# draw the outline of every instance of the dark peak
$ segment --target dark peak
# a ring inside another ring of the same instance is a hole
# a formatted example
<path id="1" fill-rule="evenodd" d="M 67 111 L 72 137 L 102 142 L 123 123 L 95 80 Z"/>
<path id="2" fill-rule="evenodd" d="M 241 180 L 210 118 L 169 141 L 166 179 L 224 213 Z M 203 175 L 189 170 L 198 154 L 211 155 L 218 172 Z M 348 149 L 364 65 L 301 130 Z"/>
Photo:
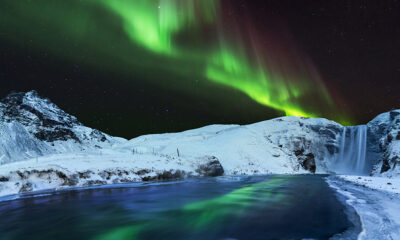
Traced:
<path id="1" fill-rule="evenodd" d="M 28 110 L 28 108 L 37 115 L 37 112 L 40 112 L 45 115 L 68 115 L 66 113 L 53 103 L 52 103 L 50 99 L 39 96 L 38 91 L 33 90 L 26 92 L 16 92 L 14 91 L 7 95 L 7 96 L 0 100 L 0 103 L 2 103 L 3 111 L 6 111 L 11 109 L 18 110 Z M 73 118 L 75 117 L 70 116 Z"/>
<path id="2" fill-rule="evenodd" d="M 22 104 L 24 98 L 26 93 L 22 92 L 14 92 L 14 91 L 12 92 L 2 99 L 0 101 L 1 103 L 9 105 L 18 105 Z"/>
<path id="3" fill-rule="evenodd" d="M 33 90 L 28 92 L 13 92 L 11 93 L 0 101 L 0 121 L 9 122 L 17 122 L 28 128 L 29 132 L 35 135 L 38 139 L 50 142 L 58 140 L 63 140 L 72 139 L 78 142 L 80 141 L 71 129 L 75 126 L 81 125 L 75 117 L 68 114 L 58 107 L 48 99 L 40 97 L 36 91 Z"/>
<path id="4" fill-rule="evenodd" d="M 35 90 L 31 90 L 27 92 L 24 94 L 27 96 L 37 97 L 40 98 L 40 97 L 37 91 Z"/>
<path id="5" fill-rule="evenodd" d="M 4 104 L 19 105 L 23 103 L 23 99 L 26 97 L 38 98 L 39 99 L 45 100 L 49 101 L 47 99 L 41 98 L 37 92 L 38 91 L 32 90 L 31 91 L 25 92 L 19 92 L 13 91 L 7 95 L 7 96 L 0 100 L 0 102 Z"/>

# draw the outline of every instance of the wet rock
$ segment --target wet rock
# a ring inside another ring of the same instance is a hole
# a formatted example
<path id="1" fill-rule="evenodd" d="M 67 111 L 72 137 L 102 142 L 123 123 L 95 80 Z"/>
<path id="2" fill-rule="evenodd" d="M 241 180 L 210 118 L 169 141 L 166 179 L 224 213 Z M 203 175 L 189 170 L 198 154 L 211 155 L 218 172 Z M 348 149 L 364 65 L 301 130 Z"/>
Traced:
<path id="1" fill-rule="evenodd" d="M 157 176 L 145 176 L 140 179 L 143 181 L 153 181 L 157 180 Z M 122 178 L 121 183 L 123 180 Z"/>
<path id="2" fill-rule="evenodd" d="M 316 172 L 316 168 L 315 157 L 313 153 L 308 153 L 306 154 L 298 155 L 298 160 L 300 164 L 303 168 L 304 169 L 311 172 L 311 173 L 315 173 Z"/>
<path id="3" fill-rule="evenodd" d="M 90 178 L 93 173 L 94 172 L 87 170 L 89 171 L 79 172 L 78 173 L 79 178 L 84 179 L 86 179 Z"/>
<path id="4" fill-rule="evenodd" d="M 125 174 L 125 176 L 129 175 L 129 172 L 125 170 L 117 170 L 117 174 L 119 177 L 123 177 Z"/>
<path id="5" fill-rule="evenodd" d="M 27 182 L 25 183 L 24 183 L 21 187 L 19 191 L 19 193 L 24 193 L 33 191 L 33 186 L 31 182 Z"/>
<path id="6" fill-rule="evenodd" d="M 107 139 L 105 135 L 106 134 L 104 134 L 98 130 L 94 129 L 89 135 L 92 139 L 98 139 L 102 142 L 108 141 L 107 140 Z"/>
<path id="7" fill-rule="evenodd" d="M 325 128 L 321 129 L 320 128 L 319 134 L 320 134 L 329 138 L 334 139 L 336 138 L 336 133 L 329 129 Z"/>
<path id="8" fill-rule="evenodd" d="M 382 165 L 380 173 L 382 173 L 386 172 L 391 169 L 389 162 L 387 158 L 384 158 L 382 162 Z"/>
<path id="9" fill-rule="evenodd" d="M 335 133 L 336 134 L 340 133 L 342 132 L 342 128 L 339 126 L 331 124 L 327 124 L 325 128 Z"/>
<path id="10" fill-rule="evenodd" d="M 146 169 L 142 169 L 134 173 L 140 176 L 143 175 L 150 173 L 150 170 Z"/>
<path id="11" fill-rule="evenodd" d="M 66 141 L 70 139 L 71 139 L 79 143 L 81 142 L 74 132 L 69 129 L 60 127 L 56 127 L 52 129 L 44 129 L 38 132 L 34 133 L 35 137 L 40 140 L 48 142 L 61 141 Z"/>
<path id="12" fill-rule="evenodd" d="M 66 186 L 75 186 L 79 183 L 79 179 L 78 174 L 73 174 L 65 180 L 64 181 L 63 185 Z"/>
<path id="13" fill-rule="evenodd" d="M 389 143 L 393 140 L 393 136 L 389 133 L 387 136 L 387 143 Z"/>
<path id="14" fill-rule="evenodd" d="M 113 185 L 114 184 L 117 184 L 121 182 L 119 178 L 116 178 L 112 180 Z"/>
<path id="15" fill-rule="evenodd" d="M 106 170 L 101 172 L 100 171 L 99 176 L 103 178 L 103 179 L 110 180 L 110 179 L 113 174 L 111 171 L 108 171 Z"/>
<path id="16" fill-rule="evenodd" d="M 396 116 L 400 115 L 400 112 L 396 111 L 391 111 L 390 114 L 390 120 L 393 120 L 397 117 Z"/>
<path id="17" fill-rule="evenodd" d="M 322 126 L 318 125 L 311 125 L 309 126 L 308 126 L 311 130 L 315 132 L 319 132 L 319 130 L 320 130 Z"/>
<path id="18" fill-rule="evenodd" d="M 168 180 L 183 179 L 185 176 L 185 172 L 180 170 L 176 170 L 176 171 L 171 170 L 169 171 L 163 171 L 163 172 L 158 174 L 157 176 L 157 180 Z"/>
<path id="19" fill-rule="evenodd" d="M 128 178 L 123 178 L 118 181 L 121 183 L 130 183 L 135 182 L 135 180 Z"/>
<path id="20" fill-rule="evenodd" d="M 104 185 L 108 183 L 106 181 L 96 180 L 90 180 L 88 181 L 82 186 L 87 187 L 99 185 Z"/>
<path id="21" fill-rule="evenodd" d="M 333 155 L 337 153 L 339 153 L 339 147 L 335 146 L 337 145 L 331 144 L 326 144 L 325 146 L 328 151 L 329 154 Z"/>
<path id="22" fill-rule="evenodd" d="M 0 182 L 8 182 L 9 180 L 9 178 L 2 176 L 0 176 Z"/>
<path id="23" fill-rule="evenodd" d="M 215 157 L 213 156 L 209 158 L 209 162 L 205 164 L 200 165 L 195 171 L 201 176 L 212 177 L 221 176 L 224 174 L 224 170 L 218 159 Z"/>
<path id="24" fill-rule="evenodd" d="M 19 176 L 21 180 L 23 180 L 27 179 L 29 174 L 25 173 L 27 172 L 16 171 L 17 175 Z"/>
<path id="25" fill-rule="evenodd" d="M 304 149 L 297 149 L 299 150 L 295 150 L 294 153 L 296 156 L 299 156 L 303 155 L 304 151 Z"/>

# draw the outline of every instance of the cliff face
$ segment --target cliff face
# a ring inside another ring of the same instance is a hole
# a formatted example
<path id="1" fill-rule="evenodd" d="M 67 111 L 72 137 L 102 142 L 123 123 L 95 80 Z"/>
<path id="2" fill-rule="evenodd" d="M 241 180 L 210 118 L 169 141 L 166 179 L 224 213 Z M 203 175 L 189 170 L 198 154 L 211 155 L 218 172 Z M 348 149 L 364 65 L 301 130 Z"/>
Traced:
<path id="1" fill-rule="evenodd" d="M 400 110 L 392 110 L 392 111 L 378 115 L 375 119 L 368 123 L 368 126 L 370 134 L 370 144 L 368 148 L 372 158 L 378 161 L 377 162 L 372 173 L 373 175 L 394 176 L 400 176 Z"/>

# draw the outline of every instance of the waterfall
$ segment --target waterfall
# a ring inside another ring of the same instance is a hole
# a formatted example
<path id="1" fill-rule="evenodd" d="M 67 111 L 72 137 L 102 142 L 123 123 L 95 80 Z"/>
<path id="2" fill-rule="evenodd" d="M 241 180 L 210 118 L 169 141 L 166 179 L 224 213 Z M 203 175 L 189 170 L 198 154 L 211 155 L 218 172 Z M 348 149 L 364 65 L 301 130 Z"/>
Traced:
<path id="1" fill-rule="evenodd" d="M 361 126 L 348 127 L 344 127 L 343 131 L 340 138 L 340 147 L 339 152 L 336 157 L 330 168 L 335 172 L 339 174 L 348 174 L 365 175 L 369 173 L 366 167 L 367 136 L 367 125 L 359 125 Z"/>

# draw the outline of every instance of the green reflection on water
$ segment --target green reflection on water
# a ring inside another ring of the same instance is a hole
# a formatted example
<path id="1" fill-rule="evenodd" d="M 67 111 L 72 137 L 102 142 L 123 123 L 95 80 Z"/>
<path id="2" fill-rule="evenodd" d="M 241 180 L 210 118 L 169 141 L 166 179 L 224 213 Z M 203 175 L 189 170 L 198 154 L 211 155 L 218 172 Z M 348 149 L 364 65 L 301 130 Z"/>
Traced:
<path id="1" fill-rule="evenodd" d="M 121 227 L 95 237 L 94 240 L 112 240 L 117 239 L 121 240 L 128 239 L 141 239 L 142 234 L 153 232 L 163 232 L 171 234 L 189 233 L 194 234 L 201 233 L 204 231 L 210 231 L 210 225 L 215 232 L 224 227 L 224 222 L 234 219 L 239 220 L 246 215 L 252 210 L 265 206 L 275 204 L 288 204 L 292 199 L 285 194 L 276 190 L 293 180 L 297 176 L 289 176 L 285 177 L 273 177 L 269 180 L 249 185 L 235 190 L 220 197 L 202 201 L 187 204 L 180 209 L 172 210 L 167 212 L 167 217 L 158 220 L 148 221 L 135 225 Z"/>

